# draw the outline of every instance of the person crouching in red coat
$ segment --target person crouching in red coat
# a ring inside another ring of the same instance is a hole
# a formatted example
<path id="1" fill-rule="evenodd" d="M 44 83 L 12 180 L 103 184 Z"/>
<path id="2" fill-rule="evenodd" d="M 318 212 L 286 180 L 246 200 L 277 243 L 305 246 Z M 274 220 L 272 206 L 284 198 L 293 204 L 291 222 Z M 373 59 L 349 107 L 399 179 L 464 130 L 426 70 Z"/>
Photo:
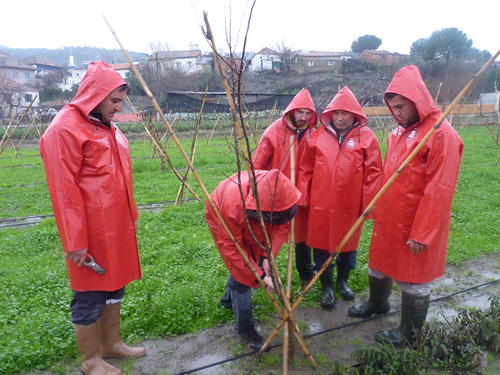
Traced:
<path id="1" fill-rule="evenodd" d="M 241 172 L 233 175 L 220 183 L 210 196 L 236 241 L 245 253 L 252 265 L 268 288 L 274 291 L 266 253 L 261 246 L 264 242 L 264 237 L 257 220 L 256 206 L 247 172 Z M 207 199 L 206 206 L 206 220 L 217 248 L 225 264 L 230 272 L 224 294 L 221 299 L 221 305 L 234 311 L 236 319 L 236 329 L 241 338 L 254 350 L 260 350 L 265 341 L 258 333 L 255 328 L 255 323 L 252 316 L 252 300 L 251 293 L 253 288 L 258 288 L 259 284 L 254 274 L 248 266 L 214 212 Z M 297 211 L 297 204 L 300 194 L 290 179 L 276 169 L 272 169 L 268 171 L 260 170 L 255 171 L 260 206 L 269 239 L 271 243 L 273 256 L 277 255 L 283 243 L 287 241 L 290 230 L 290 223 Z"/>

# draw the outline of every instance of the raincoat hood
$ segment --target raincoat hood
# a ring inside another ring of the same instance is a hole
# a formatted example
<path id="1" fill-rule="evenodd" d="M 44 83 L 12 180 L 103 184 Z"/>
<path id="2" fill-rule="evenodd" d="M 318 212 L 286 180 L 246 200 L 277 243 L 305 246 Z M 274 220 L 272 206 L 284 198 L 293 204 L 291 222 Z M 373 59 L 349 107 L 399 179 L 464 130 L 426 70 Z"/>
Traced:
<path id="1" fill-rule="evenodd" d="M 294 97 L 283 113 L 283 119 L 287 118 L 288 116 L 292 114 L 293 110 L 302 108 L 306 108 L 312 111 L 313 113 L 311 117 L 308 122 L 308 126 L 314 128 L 317 124 L 318 120 L 318 116 L 315 109 L 312 98 L 308 90 L 304 88 Z"/>
<path id="2" fill-rule="evenodd" d="M 280 212 L 285 211 L 297 203 L 301 194 L 290 179 L 276 169 L 272 169 L 268 171 L 260 170 L 256 172 L 257 189 L 258 191 L 261 211 L 268 212 Z M 252 195 L 249 182 L 247 188 L 249 192 L 245 200 L 246 209 L 255 210 L 256 208 L 255 200 Z"/>
<path id="3" fill-rule="evenodd" d="M 412 101 L 416 107 L 420 117 L 420 122 L 429 115 L 434 112 L 439 111 L 435 105 L 433 100 L 429 92 L 426 87 L 419 70 L 416 66 L 412 65 L 403 68 L 398 71 L 391 82 L 386 91 L 386 93 L 392 93 L 400 95 Z M 385 99 L 387 106 L 390 110 L 394 118 L 399 122 L 398 119 Z"/>
<path id="4" fill-rule="evenodd" d="M 122 85 L 126 84 L 125 80 L 120 75 L 116 70 L 106 63 L 100 60 L 99 60 L 90 64 L 87 71 L 80 84 L 76 95 L 70 105 L 76 107 L 88 118 L 90 112 L 98 105 L 114 90 Z"/>
<path id="5" fill-rule="evenodd" d="M 320 116 L 320 120 L 321 124 L 325 126 L 330 125 L 332 118 L 332 112 L 337 110 L 341 110 L 350 112 L 354 114 L 359 122 L 361 127 L 367 126 L 367 119 L 360 105 L 351 90 L 345 85 L 340 92 L 335 96 L 331 102 Z"/>

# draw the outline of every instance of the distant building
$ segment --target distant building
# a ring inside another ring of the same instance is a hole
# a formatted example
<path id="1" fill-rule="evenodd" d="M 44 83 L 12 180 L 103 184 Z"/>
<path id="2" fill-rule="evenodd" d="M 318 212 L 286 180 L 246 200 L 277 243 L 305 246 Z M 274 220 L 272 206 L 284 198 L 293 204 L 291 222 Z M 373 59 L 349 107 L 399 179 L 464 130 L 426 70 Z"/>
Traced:
<path id="1" fill-rule="evenodd" d="M 358 60 L 364 61 L 374 65 L 392 65 L 399 62 L 399 57 L 395 58 L 395 54 L 384 50 L 370 50 L 366 49 L 358 56 Z"/>
<path id="2" fill-rule="evenodd" d="M 150 55 L 148 59 L 148 64 L 153 67 L 155 67 L 156 61 L 161 64 L 163 68 L 170 68 L 177 69 L 183 71 L 187 73 L 195 73 L 203 71 L 203 65 L 197 63 L 202 59 L 202 52 L 196 48 L 196 50 L 178 51 L 163 51 Z"/>
<path id="3" fill-rule="evenodd" d="M 119 63 L 117 64 L 110 64 L 110 66 L 114 68 L 120 75 L 123 79 L 127 79 L 129 76 L 131 72 L 131 64 L 129 63 Z M 140 64 L 137 62 L 133 64 L 136 65 Z"/>
<path id="4" fill-rule="evenodd" d="M 14 113 L 20 114 L 24 113 L 33 100 L 32 108 L 39 106 L 39 92 L 34 88 L 14 81 L 1 76 L 0 77 L 0 119 L 4 119 L 11 118 Z"/>
<path id="5" fill-rule="evenodd" d="M 0 76 L 18 83 L 25 85 L 35 85 L 36 75 L 36 68 L 29 65 L 25 64 L 20 61 L 15 59 L 10 56 L 2 56 L 0 59 Z"/>
<path id="6" fill-rule="evenodd" d="M 269 48 L 265 47 L 254 55 L 253 55 L 249 61 L 248 70 L 252 71 L 267 70 L 275 69 L 279 68 L 281 64 L 281 60 L 279 56 L 278 52 L 275 51 Z"/>
<path id="7" fill-rule="evenodd" d="M 20 60 L 23 63 L 31 66 L 36 68 L 36 76 L 40 78 L 40 77 L 44 77 L 47 72 L 54 72 L 58 71 L 60 72 L 64 70 L 64 66 L 58 64 L 50 61 L 46 58 L 35 55 L 33 55 Z"/>
<path id="8" fill-rule="evenodd" d="M 317 71 L 322 71 L 335 70 L 339 68 L 339 62 L 341 61 L 342 57 L 341 53 L 337 52 L 321 51 L 299 51 L 294 53 L 292 58 L 293 64 L 289 67 L 298 73 L 307 73 Z"/>

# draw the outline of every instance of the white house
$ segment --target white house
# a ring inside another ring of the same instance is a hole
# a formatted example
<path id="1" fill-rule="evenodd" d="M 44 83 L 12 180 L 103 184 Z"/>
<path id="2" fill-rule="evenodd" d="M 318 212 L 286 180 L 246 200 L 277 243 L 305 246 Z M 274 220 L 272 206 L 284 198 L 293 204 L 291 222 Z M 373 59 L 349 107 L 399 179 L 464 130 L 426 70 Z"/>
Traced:
<path id="1" fill-rule="evenodd" d="M 265 47 L 254 55 L 251 59 L 248 70 L 252 71 L 256 71 L 268 69 L 273 69 L 273 63 L 280 63 L 281 60 L 277 52 L 266 47 Z"/>
<path id="2" fill-rule="evenodd" d="M 148 59 L 148 65 L 155 67 L 157 60 L 159 64 L 163 67 L 168 68 L 166 67 L 184 71 L 184 72 L 188 73 L 195 73 L 203 71 L 203 65 L 197 63 L 202 59 L 202 52 L 196 48 L 196 50 L 174 51 L 163 51 L 150 55 Z"/>
<path id="3" fill-rule="evenodd" d="M 20 61 L 13 58 L 7 55 L 2 55 L 4 56 L 0 56 L 0 76 L 23 85 L 34 85 L 36 80 L 36 76 L 37 70 L 35 67 L 25 64 Z"/>
<path id="4" fill-rule="evenodd" d="M 28 107 L 33 100 L 32 108 L 39 106 L 39 92 L 34 88 L 11 80 L 4 77 L 0 76 L 0 118 L 10 118 L 15 111 L 18 114 L 22 114 Z"/>

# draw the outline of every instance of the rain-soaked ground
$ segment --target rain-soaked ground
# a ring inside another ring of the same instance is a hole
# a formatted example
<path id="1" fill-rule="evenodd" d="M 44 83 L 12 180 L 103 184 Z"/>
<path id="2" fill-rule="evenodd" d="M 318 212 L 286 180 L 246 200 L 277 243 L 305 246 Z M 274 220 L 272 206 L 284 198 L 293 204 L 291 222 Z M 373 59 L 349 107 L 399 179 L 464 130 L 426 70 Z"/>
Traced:
<path id="1" fill-rule="evenodd" d="M 125 361 L 118 359 L 108 359 L 109 362 L 123 369 L 126 374 L 137 375 L 168 375 L 189 373 L 202 374 L 282 374 L 283 336 L 283 327 L 270 344 L 274 347 L 262 356 L 261 361 L 255 361 L 255 354 L 244 356 L 238 359 L 234 358 L 251 352 L 237 337 L 232 323 L 209 329 L 193 334 L 182 335 L 172 338 L 144 341 L 138 344 L 147 347 L 147 355 L 135 361 Z M 302 349 L 295 343 L 294 363 L 289 365 L 289 374 L 297 375 L 314 374 L 331 374 L 333 360 L 340 360 L 349 365 L 355 364 L 350 354 L 358 347 L 373 344 L 375 331 L 394 328 L 399 322 L 399 313 L 355 324 L 355 320 L 347 316 L 347 310 L 354 303 L 366 300 L 368 291 L 357 293 L 355 302 L 337 300 L 336 308 L 330 312 L 317 308 L 297 308 L 295 315 L 309 351 L 320 366 L 317 370 L 312 368 Z M 457 314 L 457 309 L 464 307 L 487 308 L 491 295 L 498 295 L 500 283 L 493 283 L 477 288 L 473 288 L 500 278 L 500 253 L 492 253 L 483 256 L 480 260 L 466 262 L 459 266 L 448 265 L 444 276 L 433 282 L 428 320 L 449 318 Z M 270 317 L 267 321 L 258 323 L 258 330 L 266 339 L 280 320 Z M 476 373 L 493 374 L 500 373 L 500 364 L 497 359 Z M 391 312 L 400 309 L 400 294 L 396 291 L 391 297 Z M 439 298 L 471 288 L 465 292 L 456 294 L 446 299 Z M 80 374 L 79 367 L 75 367 L 71 375 Z M 39 375 L 54 375 L 47 371 L 35 373 Z"/>

